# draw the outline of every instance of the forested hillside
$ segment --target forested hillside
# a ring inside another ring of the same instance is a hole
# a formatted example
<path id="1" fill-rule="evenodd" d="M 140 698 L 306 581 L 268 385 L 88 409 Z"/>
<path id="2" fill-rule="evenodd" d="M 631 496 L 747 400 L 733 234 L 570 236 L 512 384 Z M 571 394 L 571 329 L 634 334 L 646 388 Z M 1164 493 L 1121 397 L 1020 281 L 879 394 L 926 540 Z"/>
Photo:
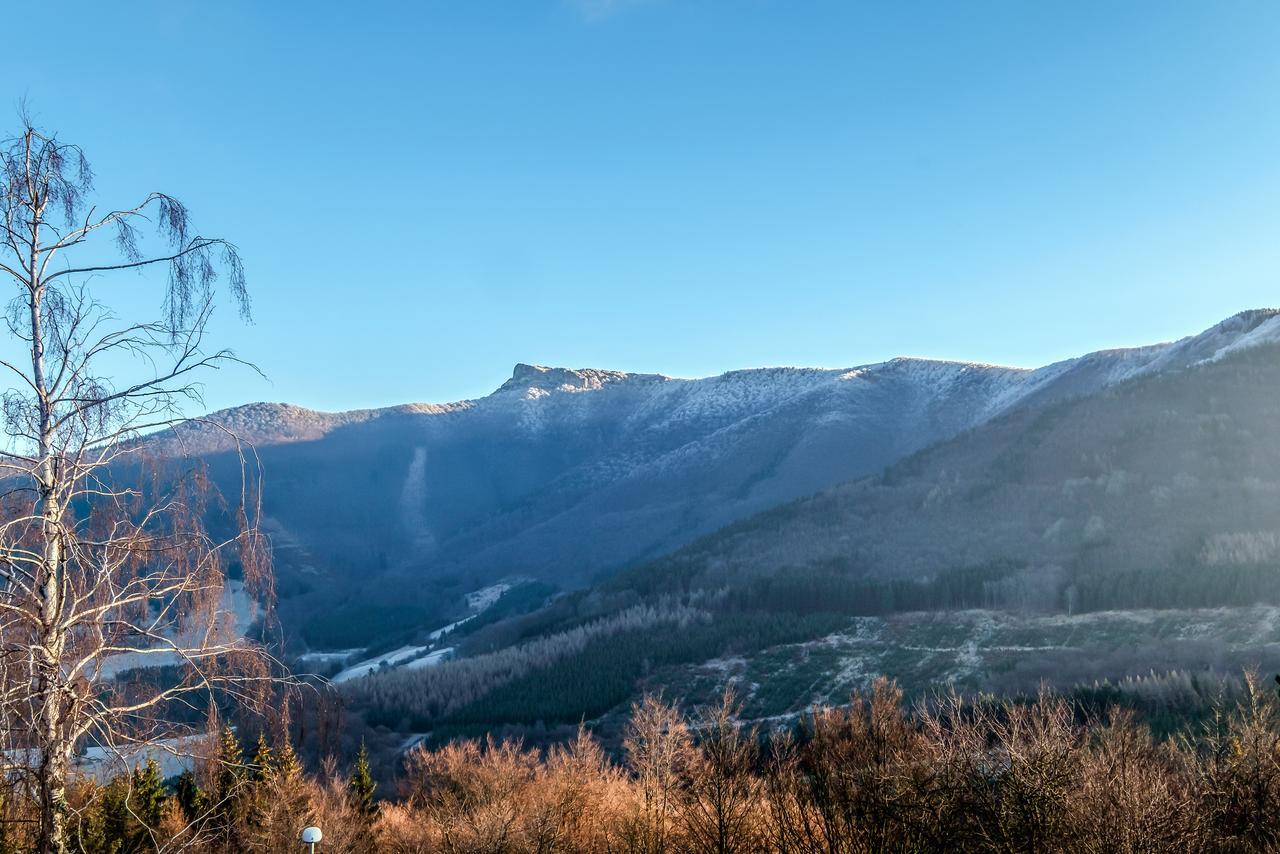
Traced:
<path id="1" fill-rule="evenodd" d="M 1280 326 L 1273 312 L 1253 310 L 1173 344 L 1100 352 L 1033 370 L 906 358 L 847 370 L 761 369 L 693 381 L 610 371 L 517 366 L 512 379 L 481 400 L 332 414 L 262 403 L 210 416 L 153 439 L 169 452 L 205 455 L 217 479 L 232 489 L 240 476 L 238 456 L 220 451 L 238 436 L 252 444 L 263 471 L 265 524 L 275 551 L 280 612 L 294 647 L 328 651 L 367 646 L 449 622 L 461 594 L 511 576 L 533 577 L 571 590 L 641 565 L 627 583 L 639 588 L 663 584 L 650 563 L 702 536 L 713 536 L 667 563 L 714 586 L 720 573 L 773 575 L 795 564 L 839 578 L 931 576 L 943 569 L 1008 560 L 1047 563 L 1073 571 L 1083 546 L 1110 560 L 1103 545 L 1133 503 L 1134 489 L 1177 503 L 1194 493 L 1189 478 L 1214 478 L 1210 456 L 1144 482 L 1140 461 L 1125 463 L 1124 418 L 1106 414 L 1116 433 L 1096 433 L 1069 452 L 1093 460 L 1045 486 L 1053 495 L 1021 493 L 1019 454 L 1032 453 L 1036 435 L 1069 451 L 1061 433 L 1047 435 L 1048 419 L 1066 418 L 1081 399 L 1107 408 L 1108 390 L 1137 377 L 1154 383 L 1129 417 L 1153 430 L 1150 407 L 1174 406 L 1172 418 L 1182 418 L 1187 406 L 1176 395 L 1203 396 L 1182 383 L 1182 373 L 1208 359 L 1272 342 Z M 887 474 L 878 487 L 848 486 L 714 535 L 716 530 L 845 482 L 876 473 L 911 454 L 994 420 L 1003 427 L 974 433 L 954 465 L 919 456 Z M 1123 506 L 1080 515 L 1091 500 L 1096 489 Z M 922 465 L 933 479 L 916 495 L 910 473 Z M 1052 548 L 1025 549 L 1027 524 Z M 1204 442 L 1182 431 L 1178 437 L 1196 454 Z M 964 531 L 984 531 L 981 545 L 965 545 Z M 1228 395 L 1247 396 L 1249 377 L 1223 379 L 1243 383 Z M 1068 487 L 1074 500 L 1063 505 L 1057 492 Z M 986 502 L 969 499 L 985 488 L 993 491 Z M 1236 400 L 1220 399 L 1228 418 Z M 751 526 L 768 533 L 753 543 Z M 1082 576 L 1079 596 L 1092 594 Z M 962 529 L 953 549 L 951 527 Z M 992 502 L 1010 500 L 1010 513 Z"/>
<path id="2" fill-rule="evenodd" d="M 1079 399 L 1020 410 L 892 465 L 879 475 L 842 486 L 739 523 L 628 576 L 656 590 L 729 587 L 785 597 L 830 581 L 834 597 L 848 596 L 846 586 L 893 589 L 894 580 L 946 579 L 963 566 L 1017 566 L 1002 579 L 985 578 L 987 604 L 1082 610 L 1236 605 L 1277 600 L 1280 590 L 1280 401 L 1266 391 L 1280 384 L 1280 348 L 1268 344 L 1186 369 L 1139 378 Z"/>
<path id="3" fill-rule="evenodd" d="M 1280 666 L 1280 501 L 1280 442 L 1274 442 L 1280 402 L 1258 390 L 1280 387 L 1280 345 L 1262 343 L 1219 352 L 1180 368 L 1140 374 L 1088 395 L 1029 403 L 866 477 L 752 517 L 663 557 L 503 621 L 500 648 L 460 645 L 460 659 L 432 670 L 378 675 L 346 689 L 352 708 L 370 725 L 401 733 L 478 734 L 512 727 L 535 739 L 587 718 L 608 732 L 627 703 L 647 688 L 703 701 L 728 684 L 745 685 L 744 706 L 755 717 L 798 714 L 811 701 L 833 702 L 881 675 L 896 677 L 913 696 L 945 683 L 971 690 L 1032 691 L 1043 679 L 1065 691 L 1101 679 L 1130 680 L 1157 670 L 1221 675 L 1247 665 Z M 625 628 L 631 613 L 666 623 Z"/>

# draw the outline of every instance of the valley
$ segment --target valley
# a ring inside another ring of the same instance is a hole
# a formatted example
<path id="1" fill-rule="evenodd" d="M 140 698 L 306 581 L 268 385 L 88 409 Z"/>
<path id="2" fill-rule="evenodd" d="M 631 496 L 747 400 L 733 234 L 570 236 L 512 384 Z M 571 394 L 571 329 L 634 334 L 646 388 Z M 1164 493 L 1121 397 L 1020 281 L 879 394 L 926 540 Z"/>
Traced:
<path id="1" fill-rule="evenodd" d="M 11 116 L 0 144 L 0 427 L 0 854 L 247 854 L 818 854 L 1280 852 L 1280 369 L 1278 116 L 1280 4 L 812 4 L 702 0 L 530 0 L 518 3 L 88 4 L 7 8 Z"/>
<path id="2" fill-rule="evenodd" d="M 1261 497 L 1280 492 L 1280 447 L 1265 441 L 1280 407 L 1255 390 L 1280 385 L 1280 314 L 1253 310 L 1172 344 L 1096 353 L 1034 371 L 907 359 L 850 370 L 768 369 L 703 380 L 521 366 L 494 395 L 479 401 L 330 416 L 252 407 L 212 417 L 256 432 L 247 413 L 270 411 L 259 434 L 280 590 L 279 615 L 303 670 L 328 677 L 354 716 L 351 737 L 363 732 L 386 762 L 406 744 L 500 731 L 553 742 L 584 718 L 605 735 L 619 730 L 629 704 L 646 691 L 664 692 L 693 708 L 733 685 L 753 720 L 786 722 L 815 704 L 837 704 L 886 675 L 919 701 L 946 691 L 1032 696 L 1042 685 L 1146 708 L 1160 694 L 1159 714 L 1193 715 L 1241 668 L 1280 669 L 1280 510 Z M 204 434 L 194 425 L 165 440 L 199 448 Z M 217 445 L 202 447 L 216 473 L 221 458 Z"/>
<path id="3" fill-rule="evenodd" d="M 343 710 L 342 751 L 364 740 L 387 782 L 408 746 L 504 732 L 534 745 L 559 743 L 582 721 L 615 750 L 634 702 L 656 692 L 692 711 L 732 689 L 747 720 L 785 728 L 817 705 L 839 705 L 888 676 L 911 702 L 933 703 L 942 695 L 1029 697 L 1046 687 L 1089 703 L 1119 703 L 1171 728 L 1198 716 L 1247 669 L 1280 670 L 1280 501 L 1280 446 L 1265 440 L 1280 417 L 1280 402 L 1256 390 L 1280 386 L 1280 314 L 1254 310 L 1173 344 L 1097 353 L 1032 371 L 906 359 L 852 370 L 768 369 L 693 381 L 602 371 L 518 367 L 512 380 L 481 401 L 332 415 L 259 404 L 210 417 L 216 431 L 195 422 L 150 440 L 166 453 L 198 451 L 216 480 L 232 476 L 222 428 L 232 424 L 259 442 L 264 511 L 276 568 L 276 608 L 268 612 L 231 581 L 228 618 L 250 637 L 274 637 L 297 675 L 330 693 Z M 134 657 L 108 663 L 111 678 L 156 664 Z"/>

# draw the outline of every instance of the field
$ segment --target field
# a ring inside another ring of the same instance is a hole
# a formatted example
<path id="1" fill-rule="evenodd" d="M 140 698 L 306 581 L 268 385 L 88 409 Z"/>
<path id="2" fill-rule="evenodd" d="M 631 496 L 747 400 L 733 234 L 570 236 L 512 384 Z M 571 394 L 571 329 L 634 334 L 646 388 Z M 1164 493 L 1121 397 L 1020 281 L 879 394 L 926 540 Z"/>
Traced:
<path id="1" fill-rule="evenodd" d="M 1280 667 L 1280 608 L 1268 605 L 1243 608 L 1115 611 L 1073 615 L 1020 615 L 984 610 L 919 613 L 850 619 L 848 627 L 817 640 L 771 647 L 751 655 L 723 657 L 665 673 L 666 693 L 694 702 L 706 701 L 732 682 L 743 697 L 745 714 L 756 719 L 793 717 L 814 704 L 843 704 L 854 691 L 866 691 L 877 677 L 893 678 L 911 699 L 923 698 L 953 688 L 962 693 L 1030 694 L 1043 683 L 1062 692 L 1106 681 L 1122 691 L 1142 679 L 1179 672 L 1211 678 L 1236 675 L 1246 667 L 1270 672 Z"/>

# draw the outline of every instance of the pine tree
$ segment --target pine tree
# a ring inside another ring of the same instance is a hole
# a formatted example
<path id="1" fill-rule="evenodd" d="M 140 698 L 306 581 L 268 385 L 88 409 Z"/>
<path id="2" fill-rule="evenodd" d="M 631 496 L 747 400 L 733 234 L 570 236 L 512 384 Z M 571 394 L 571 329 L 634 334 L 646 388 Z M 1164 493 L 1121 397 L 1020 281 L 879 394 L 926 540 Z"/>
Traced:
<path id="1" fill-rule="evenodd" d="M 122 775 L 114 778 L 103 788 L 101 800 L 103 852 L 118 852 L 124 850 L 131 836 L 134 824 L 129 808 L 129 787 L 128 778 Z"/>
<path id="2" fill-rule="evenodd" d="M 205 813 L 208 808 L 207 797 L 204 791 L 200 787 L 192 771 L 188 769 L 183 771 L 177 780 L 175 795 L 179 806 L 188 823 L 198 821 Z"/>
<path id="3" fill-rule="evenodd" d="M 375 810 L 373 795 L 376 785 L 371 775 L 369 760 L 366 744 L 362 739 L 360 750 L 357 755 L 352 774 L 348 784 L 356 808 L 362 815 L 371 816 Z"/>
<path id="4" fill-rule="evenodd" d="M 259 733 L 254 756 L 251 763 L 251 778 L 253 782 L 260 784 L 266 782 L 274 772 L 274 761 L 271 749 L 263 733 Z"/>
<path id="5" fill-rule="evenodd" d="M 276 753 L 276 757 L 273 765 L 275 776 L 286 784 L 293 784 L 302 774 L 301 764 L 288 736 L 287 733 L 281 737 L 281 744 Z"/>
<path id="6" fill-rule="evenodd" d="M 133 771 L 132 791 L 130 801 L 131 811 L 148 829 L 155 830 L 160 826 L 167 797 L 157 761 L 149 757 L 144 766 Z M 150 837 L 144 830 L 143 837 Z"/>
<path id="7" fill-rule="evenodd" d="M 278 844 L 283 840 L 294 840 L 299 829 L 307 824 L 307 816 L 310 809 L 310 791 L 299 759 L 288 737 L 286 729 L 275 746 L 273 764 L 270 776 L 261 790 L 267 797 L 258 814 L 258 825 L 264 839 L 273 840 L 272 844 Z"/>
<path id="8" fill-rule="evenodd" d="M 243 817 L 244 810 L 243 787 L 245 776 L 243 753 L 239 740 L 230 726 L 224 726 L 220 734 L 217 772 L 215 777 L 214 800 L 213 809 L 221 832 L 228 837 Z"/>
<path id="9" fill-rule="evenodd" d="M 231 726 L 224 726 L 220 734 L 218 762 L 218 770 L 215 783 L 215 794 L 219 802 L 223 802 L 234 796 L 244 779 L 244 767 L 242 747 Z"/>
<path id="10" fill-rule="evenodd" d="M 261 829 L 272 804 L 274 783 L 276 779 L 275 758 L 264 733 L 260 732 L 257 741 L 253 758 L 250 762 L 248 804 L 247 816 L 250 825 L 256 829 Z"/>

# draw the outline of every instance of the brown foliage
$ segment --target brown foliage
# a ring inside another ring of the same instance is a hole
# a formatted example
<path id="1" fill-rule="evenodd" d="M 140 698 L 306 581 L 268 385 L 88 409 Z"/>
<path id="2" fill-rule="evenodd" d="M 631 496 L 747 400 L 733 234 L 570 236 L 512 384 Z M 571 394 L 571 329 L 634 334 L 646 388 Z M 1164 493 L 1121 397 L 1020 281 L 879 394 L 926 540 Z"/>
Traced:
<path id="1" fill-rule="evenodd" d="M 290 851 L 305 823 L 323 827 L 325 852 L 407 854 L 549 854 L 553 852 L 823 852 L 829 854 L 898 851 L 1050 852 L 1270 851 L 1280 845 L 1280 707 L 1250 679 L 1242 702 L 1220 708 L 1203 732 L 1159 743 L 1133 714 L 1118 709 L 1086 720 L 1063 698 L 1044 693 L 1029 702 L 969 702 L 953 695 L 907 711 L 895 686 L 884 681 L 843 708 L 816 708 L 791 731 L 764 736 L 740 722 L 733 694 L 687 718 L 672 705 L 652 696 L 633 706 L 622 764 L 611 760 L 584 727 L 571 742 L 540 752 L 511 741 L 458 741 L 433 750 L 417 747 L 408 754 L 398 799 L 366 813 L 331 760 L 317 777 L 303 776 L 278 748 L 267 772 L 245 778 L 232 828 L 190 826 L 172 801 L 157 810 L 159 850 Z M 116 850 L 111 835 L 122 820 L 111 809 L 113 788 L 87 784 L 73 789 L 73 801 L 84 814 L 76 832 L 98 851 Z"/>
<path id="2" fill-rule="evenodd" d="M 419 748 L 408 761 L 403 802 L 383 810 L 378 825 L 380 845 L 388 851 L 518 852 L 720 852 L 1045 851 L 1116 852 L 1273 850 L 1277 837 L 1274 805 L 1280 792 L 1280 728 L 1273 699 L 1252 691 L 1240 709 L 1222 709 L 1216 730 L 1200 738 L 1159 743 L 1131 713 L 1116 709 L 1099 719 L 1081 721 L 1069 701 L 1044 692 L 1031 703 L 968 703 L 953 695 L 907 713 L 897 687 L 881 680 L 868 697 L 855 696 L 847 707 L 816 709 L 793 731 L 762 738 L 739 722 L 733 695 L 687 720 L 673 707 L 652 696 L 633 707 L 622 768 L 607 762 L 587 734 L 543 758 L 512 743 L 456 743 L 433 752 Z"/>

